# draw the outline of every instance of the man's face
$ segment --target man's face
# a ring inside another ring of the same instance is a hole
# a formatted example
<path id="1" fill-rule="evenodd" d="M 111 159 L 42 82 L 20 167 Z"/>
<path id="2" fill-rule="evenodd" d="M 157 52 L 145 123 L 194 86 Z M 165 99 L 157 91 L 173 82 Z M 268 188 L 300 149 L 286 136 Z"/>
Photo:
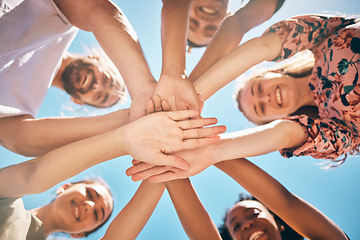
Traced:
<path id="1" fill-rule="evenodd" d="M 188 40 L 194 44 L 200 46 L 208 44 L 210 40 L 217 30 L 223 20 L 227 14 L 228 0 L 194 0 L 191 6 L 190 11 L 190 16 L 188 36 Z"/>
<path id="2" fill-rule="evenodd" d="M 96 59 L 76 59 L 66 66 L 62 79 L 65 90 L 73 97 L 71 98 L 75 103 L 82 104 L 87 104 L 96 107 L 109 107 L 117 103 L 124 92 L 124 87 L 120 84 L 118 80 L 113 78 L 109 71 L 105 71 L 98 63 Z"/>

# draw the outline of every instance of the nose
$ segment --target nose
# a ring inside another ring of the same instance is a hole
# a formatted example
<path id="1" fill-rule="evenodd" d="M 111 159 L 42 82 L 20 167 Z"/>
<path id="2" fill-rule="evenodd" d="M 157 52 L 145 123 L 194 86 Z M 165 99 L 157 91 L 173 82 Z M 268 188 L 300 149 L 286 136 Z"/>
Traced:
<path id="1" fill-rule="evenodd" d="M 265 94 L 258 96 L 258 98 L 259 100 L 266 103 L 270 103 L 271 102 L 270 93 L 266 94 Z"/>
<path id="2" fill-rule="evenodd" d="M 248 230 L 253 227 L 254 223 L 252 220 L 248 220 L 244 222 L 241 226 L 242 231 L 244 231 Z"/>
<path id="3" fill-rule="evenodd" d="M 87 213 L 91 211 L 92 211 L 93 207 L 94 209 L 95 203 L 93 201 L 87 200 L 83 202 L 83 203 L 85 209 L 85 213 L 86 211 Z"/>

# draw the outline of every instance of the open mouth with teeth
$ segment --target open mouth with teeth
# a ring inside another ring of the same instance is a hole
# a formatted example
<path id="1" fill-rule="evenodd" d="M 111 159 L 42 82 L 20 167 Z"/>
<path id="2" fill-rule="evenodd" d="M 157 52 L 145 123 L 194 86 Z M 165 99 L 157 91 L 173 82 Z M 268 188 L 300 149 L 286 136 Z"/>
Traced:
<path id="1" fill-rule="evenodd" d="M 249 240 L 256 240 L 258 239 L 266 233 L 263 231 L 257 231 L 253 233 L 252 233 L 248 239 Z"/>
<path id="2" fill-rule="evenodd" d="M 280 107 L 284 104 L 283 103 L 280 87 L 278 85 L 275 90 L 276 100 L 277 105 Z"/>
<path id="3" fill-rule="evenodd" d="M 203 6 L 202 6 L 198 9 L 204 13 L 210 15 L 216 15 L 218 12 L 214 9 L 209 7 Z"/>
<path id="4" fill-rule="evenodd" d="M 74 201 L 72 201 L 72 205 L 74 210 L 73 213 L 76 220 L 79 221 L 80 219 L 79 213 L 79 209 L 76 205 Z"/>

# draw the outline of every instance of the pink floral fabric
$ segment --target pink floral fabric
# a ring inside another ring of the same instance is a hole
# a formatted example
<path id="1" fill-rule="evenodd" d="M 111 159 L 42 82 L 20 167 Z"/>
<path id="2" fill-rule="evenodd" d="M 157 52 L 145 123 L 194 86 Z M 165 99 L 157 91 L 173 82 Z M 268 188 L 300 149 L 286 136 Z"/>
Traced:
<path id="1" fill-rule="evenodd" d="M 312 96 L 319 109 L 319 119 L 312 119 L 305 115 L 289 117 L 288 119 L 299 122 L 302 126 L 308 137 L 303 145 L 294 149 L 282 149 L 281 154 L 286 157 L 306 155 L 310 155 L 316 158 L 336 159 L 356 147 L 360 142 L 358 130 L 360 126 L 360 84 L 359 80 L 360 60 L 360 21 L 355 19 L 348 19 L 340 17 L 334 17 L 315 15 L 309 15 L 295 17 L 278 23 L 269 28 L 266 32 L 274 32 L 280 36 L 283 42 L 282 54 L 273 61 L 280 61 L 292 56 L 297 52 L 308 49 L 314 53 L 315 59 L 315 65 L 309 80 L 309 86 L 312 91 Z"/>

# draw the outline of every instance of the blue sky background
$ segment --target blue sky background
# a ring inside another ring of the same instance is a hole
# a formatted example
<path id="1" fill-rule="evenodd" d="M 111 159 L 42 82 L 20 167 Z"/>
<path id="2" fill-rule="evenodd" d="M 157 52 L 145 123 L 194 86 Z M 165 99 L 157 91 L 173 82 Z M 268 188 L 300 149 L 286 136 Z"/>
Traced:
<path id="1" fill-rule="evenodd" d="M 282 158 L 278 152 L 258 157 L 254 157 L 250 159 L 278 180 L 292 192 L 301 197 L 315 206 L 329 217 L 347 233 L 351 239 L 360 239 L 359 219 L 360 211 L 360 191 L 357 187 L 360 180 L 358 172 L 360 168 L 360 157 L 348 157 L 344 165 L 334 170 L 326 171 L 316 165 L 319 161 L 309 157 L 301 157 L 288 159 Z M 160 18 L 161 0 L 130 0 L 116 0 L 115 3 L 122 8 L 138 34 L 145 55 L 154 76 L 158 79 L 161 69 Z M 216 224 L 220 224 L 224 215 L 226 208 L 230 207 L 245 190 L 226 175 L 214 167 L 211 167 L 200 174 L 191 178 L 193 184 L 205 207 Z M 327 0 L 287 0 L 279 11 L 275 14 L 271 20 L 252 30 L 245 36 L 243 41 L 261 35 L 271 24 L 295 15 L 318 13 L 333 13 L 360 14 L 360 4 L 358 0 L 345 0 L 341 1 Z M 133 182 L 124 173 L 131 163 L 131 158 L 127 156 L 112 160 L 94 167 L 74 177 L 71 181 L 93 176 L 100 176 L 108 182 L 115 196 L 115 207 L 112 219 L 124 207 L 136 190 L 139 184 Z M 166 191 L 147 224 L 137 239 L 170 239 L 174 240 L 187 239 Z M 207 117 L 214 116 L 219 119 L 219 123 L 227 126 L 229 132 L 240 130 L 252 126 L 235 107 L 233 97 L 235 82 L 220 90 L 206 102 L 202 115 Z M 69 96 L 56 89 L 51 89 L 38 115 L 39 118 L 54 116 L 69 115 L 69 111 L 64 111 L 64 107 L 68 102 Z M 92 47 L 98 44 L 91 34 L 80 31 L 69 51 L 76 53 L 82 53 L 85 46 Z M 49 198 L 54 196 L 55 190 L 58 185 L 54 188 L 41 194 L 24 197 L 25 205 L 28 209 L 36 207 L 49 202 Z M 24 161 L 30 159 L 15 154 L 0 147 L 0 167 Z M 195 50 L 187 58 L 187 70 L 191 71 L 203 53 L 203 49 Z M 233 0 L 230 4 L 230 10 L 235 11 L 242 5 L 241 1 Z M 92 236 L 88 239 L 99 239 L 104 233 L 108 224 Z M 96 110 L 90 114 L 102 114 L 105 110 Z M 130 100 L 119 107 L 124 108 L 129 106 Z M 83 115 L 85 110 L 78 113 Z M 62 235 L 55 238 L 62 239 Z"/>

